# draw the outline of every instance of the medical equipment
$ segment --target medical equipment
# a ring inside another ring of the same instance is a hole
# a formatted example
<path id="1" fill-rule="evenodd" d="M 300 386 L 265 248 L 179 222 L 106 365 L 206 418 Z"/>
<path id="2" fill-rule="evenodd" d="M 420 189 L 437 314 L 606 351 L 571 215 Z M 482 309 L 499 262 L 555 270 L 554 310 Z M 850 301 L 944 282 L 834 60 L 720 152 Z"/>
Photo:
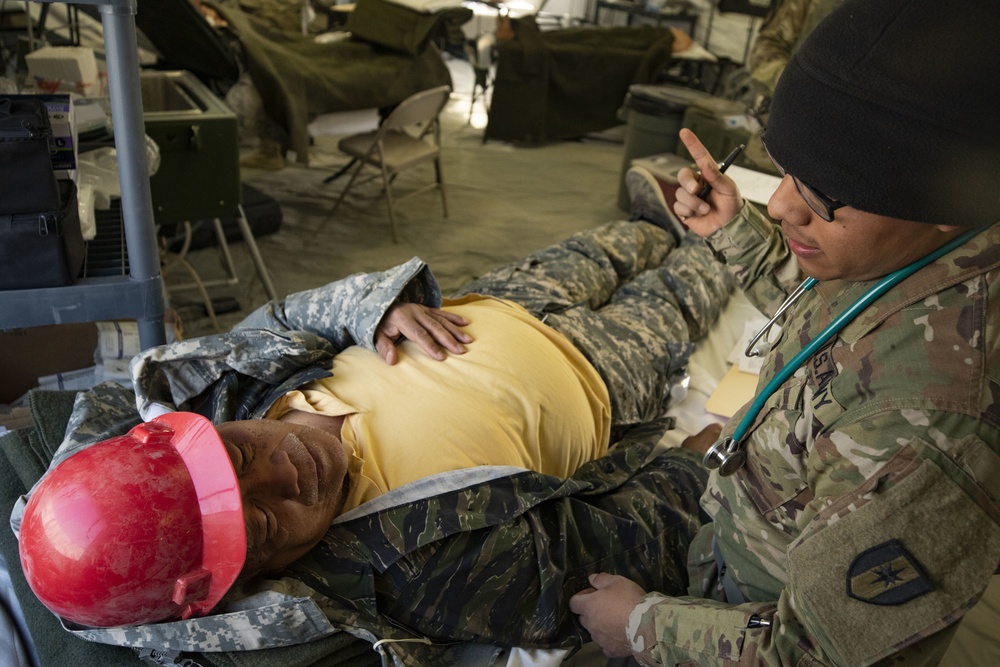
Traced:
<path id="1" fill-rule="evenodd" d="M 814 285 L 818 282 L 815 278 L 810 277 L 803 281 L 785 300 L 779 307 L 775 313 L 749 342 L 743 354 L 748 357 L 755 357 L 760 356 L 770 348 L 770 342 L 768 339 L 768 335 L 771 329 L 777 322 L 787 309 L 791 307 L 801 296 L 805 292 L 811 290 Z M 760 346 L 756 344 L 763 339 L 764 344 Z"/>
<path id="2" fill-rule="evenodd" d="M 746 452 L 743 446 L 743 441 L 767 400 L 799 367 L 866 308 L 890 289 L 920 269 L 970 240 L 985 228 L 975 228 L 964 233 L 922 258 L 885 276 L 839 315 L 783 367 L 765 386 L 753 401 L 731 436 L 718 440 L 709 450 L 702 461 L 709 470 L 718 469 L 720 475 L 727 477 L 743 466 L 746 460 Z M 782 304 L 774 315 L 751 341 L 745 353 L 749 356 L 758 356 L 762 351 L 755 346 L 767 333 L 781 315 L 817 283 L 815 279 L 807 278 Z"/>

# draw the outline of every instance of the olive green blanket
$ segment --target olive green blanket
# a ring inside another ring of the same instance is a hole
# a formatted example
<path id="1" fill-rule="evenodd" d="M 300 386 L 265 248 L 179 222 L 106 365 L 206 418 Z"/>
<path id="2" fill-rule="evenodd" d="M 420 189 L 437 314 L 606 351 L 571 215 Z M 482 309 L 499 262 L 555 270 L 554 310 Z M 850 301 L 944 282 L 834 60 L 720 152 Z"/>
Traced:
<path id="1" fill-rule="evenodd" d="M 261 97 L 268 117 L 287 130 L 290 148 L 295 151 L 299 162 L 307 163 L 309 139 L 307 125 L 315 117 L 325 113 L 394 106 L 415 92 L 451 83 L 450 75 L 434 42 L 435 37 L 471 19 L 472 11 L 460 7 L 429 14 L 420 13 L 384 0 L 360 0 L 347 22 L 351 37 L 327 43 L 317 42 L 313 37 L 278 29 L 270 22 L 244 11 L 237 0 L 215 0 L 212 4 L 226 20 L 243 47 L 247 69 Z"/>
<path id="2" fill-rule="evenodd" d="M 531 145 L 569 139 L 609 128 L 619 123 L 617 113 L 631 84 L 654 83 L 671 62 L 673 39 L 670 29 L 647 26 L 632 28 L 599 28 L 587 27 L 541 32 L 531 17 L 514 22 L 515 39 L 498 44 L 497 70 L 485 138 Z"/>

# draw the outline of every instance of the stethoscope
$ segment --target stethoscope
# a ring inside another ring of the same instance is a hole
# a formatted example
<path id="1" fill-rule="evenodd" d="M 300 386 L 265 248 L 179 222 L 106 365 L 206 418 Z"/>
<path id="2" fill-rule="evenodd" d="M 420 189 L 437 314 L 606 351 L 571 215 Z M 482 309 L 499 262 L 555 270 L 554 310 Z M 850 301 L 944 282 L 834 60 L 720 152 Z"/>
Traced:
<path id="1" fill-rule="evenodd" d="M 984 229 L 977 228 L 964 233 L 922 258 L 885 276 L 839 315 L 784 366 L 765 386 L 755 398 L 732 434 L 714 443 L 704 457 L 703 462 L 708 469 L 717 469 L 720 475 L 729 476 L 745 464 L 746 458 L 743 441 L 767 400 L 816 352 L 866 308 L 890 289 L 920 269 L 965 243 Z M 769 331 L 790 307 L 817 284 L 817 280 L 810 277 L 803 281 L 784 301 L 773 316 L 752 339 L 745 352 L 746 356 L 758 356 L 763 352 L 757 343 L 767 337 Z"/>

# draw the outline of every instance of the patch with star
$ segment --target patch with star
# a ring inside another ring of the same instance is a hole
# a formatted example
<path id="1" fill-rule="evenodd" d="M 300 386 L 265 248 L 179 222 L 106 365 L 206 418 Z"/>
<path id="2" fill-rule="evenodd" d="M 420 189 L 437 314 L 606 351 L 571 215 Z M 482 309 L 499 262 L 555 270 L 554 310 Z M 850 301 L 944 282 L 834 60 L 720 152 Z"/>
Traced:
<path id="1" fill-rule="evenodd" d="M 876 605 L 899 605 L 928 593 L 935 589 L 918 561 L 897 541 L 893 539 L 862 552 L 852 562 L 847 575 L 847 595 L 863 602 Z"/>

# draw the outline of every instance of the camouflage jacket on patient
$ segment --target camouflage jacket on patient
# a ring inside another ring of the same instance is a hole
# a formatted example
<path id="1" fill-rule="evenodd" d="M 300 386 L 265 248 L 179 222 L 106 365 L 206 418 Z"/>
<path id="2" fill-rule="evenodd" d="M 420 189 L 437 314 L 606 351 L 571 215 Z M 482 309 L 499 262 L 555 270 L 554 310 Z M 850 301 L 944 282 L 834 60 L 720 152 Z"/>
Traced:
<path id="1" fill-rule="evenodd" d="M 388 493 L 337 519 L 320 545 L 277 580 L 259 579 L 232 593 L 210 617 L 132 627 L 94 629 L 66 624 L 67 629 L 83 639 L 144 649 L 176 657 L 194 652 L 230 652 L 298 645 L 344 631 L 381 647 L 397 666 L 418 667 L 492 665 L 500 646 L 575 647 L 588 640 L 568 608 L 568 596 L 587 586 L 587 575 L 599 571 L 619 572 L 652 589 L 680 592 L 687 586 L 686 547 L 701 524 L 698 503 L 707 476 L 697 456 L 683 449 L 663 449 L 655 446 L 671 421 L 667 419 L 630 428 L 608 456 L 585 465 L 567 480 L 519 469 L 487 466 L 433 476 Z M 120 415 L 128 411 L 123 389 L 104 385 L 78 399 L 78 408 L 109 407 Z M 254 665 L 252 654 L 239 658 L 242 664 Z"/>
<path id="2" fill-rule="evenodd" d="M 230 596 L 216 614 L 200 619 L 103 630 L 69 627 L 83 639 L 173 653 L 247 650 L 300 644 L 344 630 L 368 641 L 402 640 L 381 645 L 400 665 L 474 665 L 468 646 L 573 647 L 587 639 L 568 607 L 568 597 L 585 586 L 587 575 L 597 571 L 618 571 L 652 589 L 681 592 L 687 587 L 686 547 L 701 524 L 698 502 L 706 477 L 697 457 L 687 451 L 654 449 L 669 421 L 654 420 L 628 429 L 608 456 L 584 466 L 568 480 L 516 469 L 487 466 L 433 476 L 390 492 L 337 519 L 322 543 L 279 580 L 258 581 Z M 144 420 L 173 409 L 197 411 L 218 422 L 260 417 L 280 394 L 327 374 L 334 354 L 353 343 L 372 348 L 376 327 L 391 304 L 398 300 L 438 305 L 441 295 L 432 274 L 419 259 L 383 272 L 356 275 L 260 308 L 232 331 L 144 351 L 131 365 L 139 399 L 116 386 L 104 385 L 79 395 L 66 437 L 52 465 L 93 442 L 125 431 L 137 422 L 136 403 Z M 673 251 L 662 231 L 636 222 L 585 232 L 564 246 L 576 259 L 592 253 L 609 272 L 645 263 L 625 254 L 671 259 L 662 278 L 669 302 L 652 318 L 677 318 L 664 329 L 678 332 L 676 363 L 682 363 L 691 347 L 689 330 L 704 332 L 718 313 L 730 287 L 703 244 Z M 525 304 L 533 311 L 554 313 L 555 320 L 566 307 L 553 295 L 550 301 Z M 550 292 L 563 292 L 576 278 L 554 275 Z M 544 292 L 542 273 L 532 273 L 527 295 Z M 510 287 L 508 271 L 495 271 L 496 291 Z M 490 278 L 476 282 L 476 290 L 490 294 Z M 642 236 L 636 245 L 622 238 Z M 600 348 L 603 331 L 594 332 Z"/>
<path id="3" fill-rule="evenodd" d="M 691 598 L 649 594 L 632 615 L 628 629 L 634 650 L 645 665 L 863 665 L 883 661 L 936 664 L 951 638 L 955 622 L 979 599 L 1000 559 L 1000 225 L 996 225 L 904 280 L 863 312 L 810 359 L 767 400 L 746 439 L 747 465 L 730 477 L 711 476 L 702 504 L 715 523 L 704 526 L 690 552 Z M 789 288 L 788 253 L 780 232 L 748 205 L 743 214 L 709 239 L 762 309 L 773 313 Z M 768 356 L 757 391 L 836 316 L 872 285 L 832 281 L 819 283 L 791 310 Z M 713 536 L 728 573 L 747 602 L 727 604 L 714 579 Z M 723 431 L 730 434 L 746 411 L 745 407 Z"/>

